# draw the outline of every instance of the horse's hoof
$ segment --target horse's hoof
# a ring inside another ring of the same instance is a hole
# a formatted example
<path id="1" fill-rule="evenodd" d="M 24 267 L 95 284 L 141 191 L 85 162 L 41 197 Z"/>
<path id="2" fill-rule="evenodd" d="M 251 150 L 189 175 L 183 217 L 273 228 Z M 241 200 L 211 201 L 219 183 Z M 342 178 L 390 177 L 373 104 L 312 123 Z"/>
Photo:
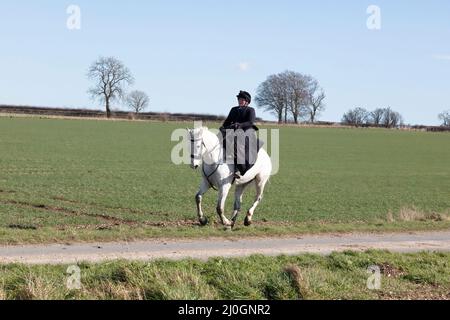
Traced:
<path id="1" fill-rule="evenodd" d="M 224 226 L 224 231 L 225 231 L 229 232 L 232 231 L 232 226 L 230 225 L 228 226 Z"/>
<path id="2" fill-rule="evenodd" d="M 248 227 L 249 226 L 251 226 L 252 222 L 248 217 L 246 217 L 244 223 L 244 225 Z"/>
<path id="3" fill-rule="evenodd" d="M 202 219 L 199 219 L 199 221 L 201 226 L 206 226 L 208 224 L 208 220 L 206 217 Z"/>

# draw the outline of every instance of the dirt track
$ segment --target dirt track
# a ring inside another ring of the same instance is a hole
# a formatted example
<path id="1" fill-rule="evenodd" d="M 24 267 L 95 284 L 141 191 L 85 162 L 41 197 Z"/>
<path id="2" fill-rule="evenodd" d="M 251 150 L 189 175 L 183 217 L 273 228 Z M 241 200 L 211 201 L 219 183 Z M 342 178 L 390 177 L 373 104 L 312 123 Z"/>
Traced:
<path id="1" fill-rule="evenodd" d="M 179 240 L 163 241 L 159 240 L 127 243 L 112 243 L 34 246 L 18 246 L 0 247 L 0 263 L 53 264 L 69 264 L 82 261 L 89 262 L 99 262 L 117 259 L 138 260 L 149 260 L 162 258 L 171 259 L 194 258 L 202 260 L 217 256 L 228 257 L 241 257 L 256 254 L 272 255 L 309 253 L 328 254 L 334 251 L 342 251 L 346 250 L 359 251 L 370 249 L 384 249 L 397 252 L 440 251 L 450 251 L 450 231 L 442 232 L 424 232 L 397 234 L 365 234 L 308 236 L 285 238 L 269 238 L 234 240 L 217 239 L 177 241 Z"/>

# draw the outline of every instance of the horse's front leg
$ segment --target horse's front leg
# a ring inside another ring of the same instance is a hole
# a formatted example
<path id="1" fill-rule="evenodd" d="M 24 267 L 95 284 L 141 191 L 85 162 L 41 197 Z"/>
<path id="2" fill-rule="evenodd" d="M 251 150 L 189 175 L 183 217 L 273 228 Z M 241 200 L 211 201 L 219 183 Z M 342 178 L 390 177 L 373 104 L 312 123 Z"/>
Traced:
<path id="1" fill-rule="evenodd" d="M 204 215 L 204 214 L 202 210 L 202 198 L 205 193 L 209 190 L 210 186 L 208 182 L 203 179 L 199 190 L 195 198 L 197 206 L 198 218 L 201 225 L 204 226 L 208 224 L 208 220 Z"/>
<path id="2" fill-rule="evenodd" d="M 225 210 L 225 203 L 229 192 L 231 188 L 231 184 L 228 183 L 221 186 L 219 190 L 219 194 L 217 206 L 217 213 L 223 225 L 228 227 L 232 226 L 232 223 L 226 218 L 224 214 Z"/>

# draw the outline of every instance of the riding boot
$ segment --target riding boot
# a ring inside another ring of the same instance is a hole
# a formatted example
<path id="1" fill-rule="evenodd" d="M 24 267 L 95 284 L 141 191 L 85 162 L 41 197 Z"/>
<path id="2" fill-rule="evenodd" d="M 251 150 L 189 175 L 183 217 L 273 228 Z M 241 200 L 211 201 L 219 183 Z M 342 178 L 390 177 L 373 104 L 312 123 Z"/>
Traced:
<path id="1" fill-rule="evenodd" d="M 237 163 L 237 158 L 235 155 L 234 162 L 234 178 L 236 179 L 240 179 L 242 176 L 240 171 L 239 166 Z"/>
<path id="2" fill-rule="evenodd" d="M 246 165 L 242 164 L 238 164 L 237 167 L 237 168 L 241 175 L 245 175 L 246 171 Z"/>

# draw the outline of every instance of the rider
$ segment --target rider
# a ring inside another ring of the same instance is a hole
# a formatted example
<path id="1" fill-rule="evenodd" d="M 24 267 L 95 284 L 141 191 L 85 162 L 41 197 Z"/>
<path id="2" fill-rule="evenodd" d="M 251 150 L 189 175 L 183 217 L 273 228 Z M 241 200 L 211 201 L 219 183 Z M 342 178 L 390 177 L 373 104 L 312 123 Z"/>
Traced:
<path id="1" fill-rule="evenodd" d="M 252 100 L 251 95 L 245 91 L 241 91 L 237 96 L 239 106 L 232 108 L 227 118 L 221 127 L 221 131 L 225 138 L 226 129 L 232 129 L 235 131 L 241 129 L 245 132 L 251 129 L 257 131 L 259 129 L 255 126 L 256 114 L 255 109 L 249 106 Z M 237 179 L 241 178 L 239 171 L 243 174 L 245 170 L 245 166 L 242 164 L 237 164 L 235 156 L 235 175 Z M 238 150 L 243 147 L 245 153 L 245 146 L 237 146 Z"/>

